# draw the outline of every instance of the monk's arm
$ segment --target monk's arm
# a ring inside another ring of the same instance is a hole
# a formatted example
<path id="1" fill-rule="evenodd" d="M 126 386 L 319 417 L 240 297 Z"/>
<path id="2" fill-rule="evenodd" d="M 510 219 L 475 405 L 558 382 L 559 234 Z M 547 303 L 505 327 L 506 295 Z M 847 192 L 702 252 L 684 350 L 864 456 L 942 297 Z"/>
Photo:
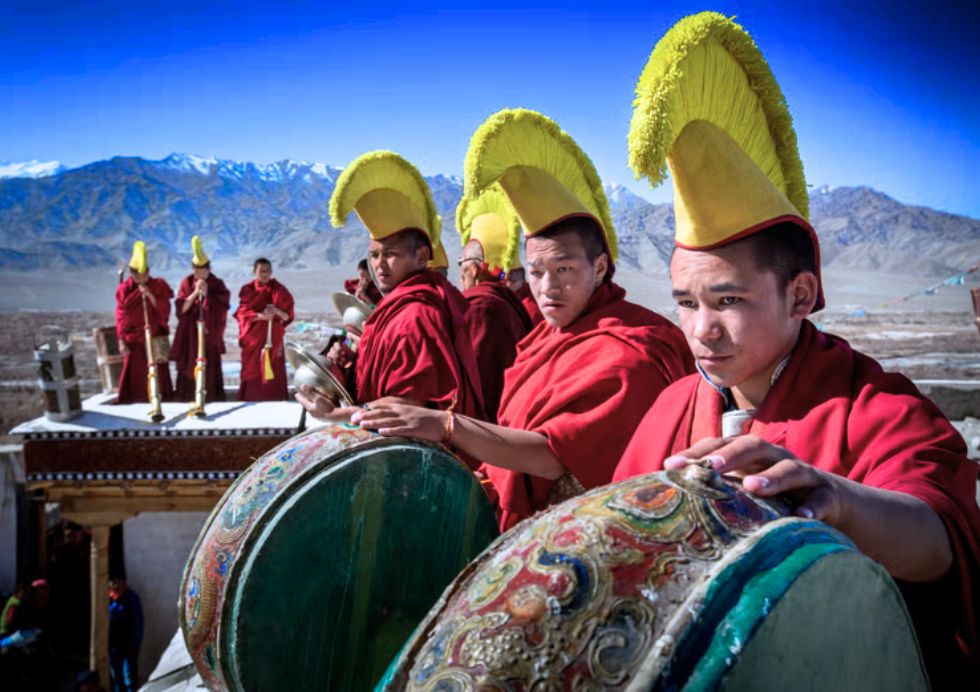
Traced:
<path id="1" fill-rule="evenodd" d="M 475 458 L 495 466 L 549 479 L 556 479 L 562 476 L 566 469 L 552 452 L 547 438 L 539 433 L 496 425 L 457 414 L 453 419 L 449 444 Z M 372 403 L 369 409 L 356 411 L 350 421 L 365 428 L 377 430 L 381 435 L 410 437 L 436 442 L 444 441 L 450 414 L 446 412 L 413 406 L 393 405 L 377 405 Z"/>
<path id="2" fill-rule="evenodd" d="M 854 541 L 862 552 L 879 562 L 895 577 L 903 580 L 924 582 L 938 579 L 948 571 L 952 563 L 952 553 L 949 539 L 941 519 L 925 502 L 909 494 L 862 485 L 845 478 L 834 476 L 833 481 L 840 484 L 841 504 L 839 516 L 833 525 Z"/>

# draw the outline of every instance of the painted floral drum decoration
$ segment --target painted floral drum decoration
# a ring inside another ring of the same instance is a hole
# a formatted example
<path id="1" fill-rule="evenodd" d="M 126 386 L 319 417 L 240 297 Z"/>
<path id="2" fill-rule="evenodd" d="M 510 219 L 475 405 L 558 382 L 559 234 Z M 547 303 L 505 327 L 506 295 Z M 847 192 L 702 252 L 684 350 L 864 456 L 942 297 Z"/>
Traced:
<path id="1" fill-rule="evenodd" d="M 180 590 L 179 619 L 186 645 L 207 687 L 212 690 L 368 689 L 377 682 L 389 663 L 456 574 L 497 536 L 496 521 L 480 483 L 464 464 L 442 447 L 398 438 L 386 438 L 348 425 L 328 425 L 294 436 L 253 463 L 227 491 L 208 518 L 187 563 Z"/>
<path id="2" fill-rule="evenodd" d="M 659 472 L 596 489 L 552 507 L 518 525 L 500 537 L 452 583 L 389 668 L 379 688 L 419 690 L 488 690 L 927 689 L 913 628 L 897 588 L 884 569 L 861 554 L 845 536 L 821 523 L 790 518 L 787 506 L 754 498 L 741 490 L 740 484 L 694 463 L 681 471 Z"/>

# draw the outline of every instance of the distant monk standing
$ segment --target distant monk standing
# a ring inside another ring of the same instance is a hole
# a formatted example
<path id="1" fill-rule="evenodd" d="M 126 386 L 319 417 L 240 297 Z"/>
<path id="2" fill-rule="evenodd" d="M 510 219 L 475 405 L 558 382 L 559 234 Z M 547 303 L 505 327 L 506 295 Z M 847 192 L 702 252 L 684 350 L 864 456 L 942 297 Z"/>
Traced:
<path id="1" fill-rule="evenodd" d="M 241 349 L 241 374 L 238 399 L 242 401 L 267 401 L 284 400 L 288 398 L 285 362 L 284 339 L 285 328 L 294 320 L 294 300 L 287 288 L 272 277 L 272 264 L 267 258 L 258 258 L 253 265 L 254 280 L 241 287 L 239 294 L 239 305 L 235 313 L 239 326 L 239 342 Z M 270 371 L 266 369 L 267 359 Z"/>
<path id="2" fill-rule="evenodd" d="M 117 288 L 116 295 L 116 326 L 120 351 L 124 358 L 117 404 L 149 403 L 148 387 L 148 364 L 145 337 L 144 310 L 150 326 L 151 337 L 166 337 L 169 332 L 170 300 L 174 293 L 164 279 L 150 277 L 145 244 L 141 241 L 135 241 L 129 265 L 130 277 Z M 156 368 L 161 399 L 166 400 L 171 399 L 172 387 L 168 365 L 165 360 Z"/>
<path id="3" fill-rule="evenodd" d="M 386 397 L 446 411 L 450 409 L 483 418 L 484 414 L 478 369 L 465 320 L 467 302 L 453 285 L 427 266 L 440 234 L 441 222 L 426 181 L 412 164 L 394 153 L 381 151 L 364 154 L 346 168 L 337 183 L 330 201 L 331 222 L 339 228 L 354 209 L 370 234 L 369 256 L 372 272 L 384 296 L 365 323 L 356 358 L 356 402 L 367 403 Z M 346 422 L 354 410 L 338 408 L 306 386 L 296 398 L 319 419 Z"/>
<path id="4" fill-rule="evenodd" d="M 200 317 L 205 323 L 205 348 L 206 368 L 205 375 L 206 401 L 225 401 L 225 396 L 221 360 L 221 354 L 225 353 L 224 334 L 230 302 L 230 293 L 223 281 L 211 273 L 209 258 L 205 253 L 199 235 L 192 236 L 192 273 L 182 280 L 176 299 L 176 310 L 178 322 L 171 351 L 171 358 L 177 365 L 176 399 L 182 401 L 193 401 L 195 394 L 194 372 L 198 351 L 196 323 Z"/>
<path id="5" fill-rule="evenodd" d="M 380 302 L 382 295 L 370 274 L 367 259 L 361 259 L 358 264 L 358 278 L 344 281 L 344 287 L 347 292 L 362 301 L 373 306 Z"/>
<path id="6" fill-rule="evenodd" d="M 469 304 L 467 321 L 479 368 L 488 420 L 495 423 L 504 383 L 504 372 L 514 361 L 518 344 L 532 328 L 531 319 L 519 298 L 504 284 L 505 270 L 518 253 L 519 219 L 503 192 L 496 188 L 490 188 L 477 197 L 464 197 L 457 210 L 457 224 L 464 247 L 460 265 L 460 277 L 464 296 Z"/>

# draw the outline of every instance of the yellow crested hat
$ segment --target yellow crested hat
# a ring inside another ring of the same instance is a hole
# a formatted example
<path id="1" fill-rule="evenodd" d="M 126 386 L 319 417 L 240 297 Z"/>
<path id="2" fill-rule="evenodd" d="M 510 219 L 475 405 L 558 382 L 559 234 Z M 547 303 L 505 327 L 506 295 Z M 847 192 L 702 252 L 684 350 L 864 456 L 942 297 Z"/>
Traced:
<path id="1" fill-rule="evenodd" d="M 345 169 L 337 181 L 329 205 L 331 223 L 335 227 L 342 227 L 351 211 L 355 211 L 373 239 L 380 240 L 405 230 L 418 230 L 424 234 L 434 249 L 439 245 L 441 222 L 429 186 L 416 167 L 393 151 L 373 151 L 360 156 Z"/>
<path id="2" fill-rule="evenodd" d="M 797 140 L 785 98 L 761 52 L 742 27 L 720 13 L 704 12 L 680 20 L 657 43 L 638 81 L 629 136 L 629 164 L 638 177 L 646 176 L 654 187 L 665 179 L 668 168 L 673 180 L 676 246 L 704 251 L 724 245 L 783 222 L 790 222 L 808 231 L 813 244 L 819 280 L 819 246 L 816 234 L 808 221 L 809 201 Z M 815 310 L 822 309 L 824 301 L 821 285 Z"/>
<path id="3" fill-rule="evenodd" d="M 208 265 L 210 260 L 204 250 L 202 240 L 197 234 L 191 237 L 192 259 L 192 265 L 195 267 L 203 267 Z"/>
<path id="4" fill-rule="evenodd" d="M 515 210 L 499 185 L 492 185 L 476 196 L 464 196 L 457 208 L 456 215 L 461 241 L 464 246 L 472 240 L 478 241 L 482 247 L 485 263 L 489 272 L 495 275 L 502 274 L 514 267 L 515 259 L 519 266 L 519 236 L 521 232 L 520 221 Z"/>
<path id="5" fill-rule="evenodd" d="M 448 269 L 449 263 L 445 249 L 440 237 L 439 244 L 434 247 L 432 260 L 431 258 L 427 265 L 429 269 Z"/>
<path id="6" fill-rule="evenodd" d="M 602 229 L 611 261 L 618 257 L 617 242 L 607 199 L 600 179 L 592 162 L 571 137 L 553 121 L 540 113 L 524 109 L 507 109 L 490 116 L 478 129 L 471 140 L 464 165 L 464 198 L 478 196 L 497 182 L 516 212 L 526 237 L 530 237 L 567 218 L 582 216 L 594 219 Z"/>
<path id="7" fill-rule="evenodd" d="M 128 264 L 128 267 L 135 272 L 142 274 L 148 272 L 148 263 L 146 245 L 142 240 L 136 240 L 133 245 L 132 254 Z"/>

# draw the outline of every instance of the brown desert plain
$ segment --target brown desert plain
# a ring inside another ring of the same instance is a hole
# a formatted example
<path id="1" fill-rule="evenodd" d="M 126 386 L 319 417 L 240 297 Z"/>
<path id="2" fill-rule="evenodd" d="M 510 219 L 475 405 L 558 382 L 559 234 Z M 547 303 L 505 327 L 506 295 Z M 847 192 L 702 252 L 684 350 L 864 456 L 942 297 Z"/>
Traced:
<path id="1" fill-rule="evenodd" d="M 858 349 L 878 359 L 886 369 L 901 372 L 916 380 L 980 380 L 980 334 L 975 323 L 969 288 L 980 284 L 975 274 L 965 286 L 943 287 L 934 294 L 901 302 L 894 301 L 933 283 L 935 279 L 891 274 L 830 271 L 824 276 L 829 307 L 812 318 L 825 330 L 846 338 Z M 105 270 L 44 274 L 5 272 L 0 278 L 0 434 L 10 442 L 8 431 L 20 422 L 42 415 L 43 409 L 36 382 L 33 348 L 46 326 L 57 326 L 71 334 L 83 397 L 100 391 L 92 329 L 113 324 L 113 295 L 117 281 L 115 272 Z M 314 348 L 339 326 L 330 301 L 330 293 L 342 289 L 342 280 L 355 272 L 332 267 L 319 271 L 282 271 L 276 276 L 295 293 L 298 319 L 287 331 L 287 338 Z M 676 320 L 676 312 L 670 300 L 668 277 L 627 270 L 617 273 L 617 281 L 627 288 L 629 298 Z M 228 386 L 237 385 L 239 353 L 236 324 L 230 315 L 226 338 L 225 373 Z M 216 267 L 234 294 L 249 277 L 235 267 Z M 958 423 L 973 448 L 980 430 L 974 418 Z M 182 277 L 169 275 L 165 277 L 174 288 Z M 980 397 L 979 388 L 968 395 L 972 400 Z"/>

